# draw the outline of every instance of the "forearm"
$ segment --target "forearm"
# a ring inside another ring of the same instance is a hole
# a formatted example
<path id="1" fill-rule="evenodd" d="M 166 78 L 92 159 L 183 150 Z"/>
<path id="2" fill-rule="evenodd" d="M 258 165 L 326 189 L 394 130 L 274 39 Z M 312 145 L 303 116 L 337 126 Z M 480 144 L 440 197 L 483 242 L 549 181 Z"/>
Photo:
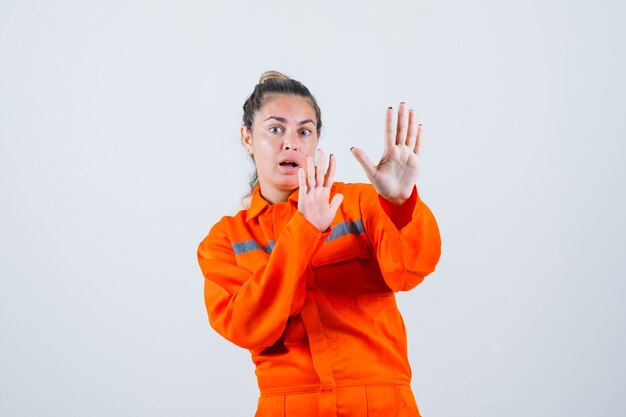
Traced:
<path id="1" fill-rule="evenodd" d="M 246 348 L 270 346 L 281 336 L 289 317 L 298 313 L 303 304 L 306 286 L 306 272 L 311 258 L 326 236 L 309 223 L 301 215 L 296 214 L 284 229 L 264 263 L 258 265 L 253 273 L 238 265 L 229 243 L 224 245 L 224 237 L 209 236 L 199 250 L 199 261 L 205 277 L 205 300 L 211 324 L 221 335 L 234 343 Z M 225 251 L 232 252 L 225 256 Z"/>
<path id="2" fill-rule="evenodd" d="M 402 205 L 394 205 L 379 196 L 373 191 L 367 190 L 362 196 L 363 215 L 368 235 L 387 285 L 394 291 L 409 290 L 423 281 L 424 277 L 433 271 L 439 259 L 441 246 L 440 236 L 436 221 L 431 211 L 420 199 L 415 188 L 412 194 Z"/>

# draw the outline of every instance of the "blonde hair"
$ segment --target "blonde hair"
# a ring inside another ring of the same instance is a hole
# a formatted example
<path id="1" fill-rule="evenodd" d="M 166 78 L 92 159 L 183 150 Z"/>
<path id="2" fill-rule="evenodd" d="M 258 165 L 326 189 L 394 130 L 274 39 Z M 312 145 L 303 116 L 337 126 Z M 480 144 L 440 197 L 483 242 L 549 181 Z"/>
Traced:
<path id="1" fill-rule="evenodd" d="M 290 78 L 285 75 L 277 71 L 269 70 L 271 71 L 267 71 L 262 74 L 261 75 L 258 82 L 259 85 L 263 84 L 266 80 L 271 78 L 282 79 L 288 80 Z"/>

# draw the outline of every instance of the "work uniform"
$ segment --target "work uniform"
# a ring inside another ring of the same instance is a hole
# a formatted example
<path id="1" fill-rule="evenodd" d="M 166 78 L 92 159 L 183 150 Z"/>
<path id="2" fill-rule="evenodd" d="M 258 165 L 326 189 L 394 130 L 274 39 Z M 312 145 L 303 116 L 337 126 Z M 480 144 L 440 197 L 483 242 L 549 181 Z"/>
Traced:
<path id="1" fill-rule="evenodd" d="M 257 186 L 248 209 L 223 218 L 214 226 L 198 248 L 199 263 L 205 278 L 205 300 L 210 323 L 215 330 L 228 340 L 251 351 L 261 394 L 256 417 L 322 416 L 327 417 L 414 417 L 420 415 L 410 388 L 411 371 L 408 360 L 405 327 L 395 301 L 394 292 L 412 289 L 434 270 L 440 255 L 440 237 L 435 219 L 414 188 L 411 197 L 401 206 L 392 205 L 378 195 L 371 184 L 333 184 L 330 194 L 341 193 L 345 197 L 329 229 L 322 233 L 304 218 L 297 208 L 298 190 L 285 203 L 271 204 L 262 198 Z"/>

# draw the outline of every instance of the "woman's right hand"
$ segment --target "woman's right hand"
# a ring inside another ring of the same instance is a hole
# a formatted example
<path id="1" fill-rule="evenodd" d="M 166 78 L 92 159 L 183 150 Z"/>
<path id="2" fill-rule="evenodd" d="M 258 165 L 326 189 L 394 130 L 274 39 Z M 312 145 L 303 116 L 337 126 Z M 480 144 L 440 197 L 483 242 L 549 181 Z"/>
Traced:
<path id="1" fill-rule="evenodd" d="M 307 169 L 300 168 L 298 173 L 299 179 L 299 186 L 298 209 L 307 220 L 322 232 L 325 232 L 329 227 L 343 199 L 343 194 L 336 194 L 329 204 L 330 192 L 333 182 L 335 170 L 335 157 L 331 154 L 329 160 L 329 165 L 326 173 L 324 173 L 325 159 L 325 155 L 322 150 L 318 150 L 318 164 L 314 165 L 312 156 L 307 156 Z"/>

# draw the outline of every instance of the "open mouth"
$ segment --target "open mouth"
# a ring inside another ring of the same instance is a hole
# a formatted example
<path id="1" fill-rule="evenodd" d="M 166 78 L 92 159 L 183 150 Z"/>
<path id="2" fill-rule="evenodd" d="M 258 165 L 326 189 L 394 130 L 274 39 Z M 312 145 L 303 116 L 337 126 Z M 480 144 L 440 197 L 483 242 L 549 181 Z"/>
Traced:
<path id="1" fill-rule="evenodd" d="M 279 165 L 285 167 L 291 167 L 295 168 L 299 166 L 298 165 L 296 162 L 292 161 L 284 161 L 279 164 Z"/>

